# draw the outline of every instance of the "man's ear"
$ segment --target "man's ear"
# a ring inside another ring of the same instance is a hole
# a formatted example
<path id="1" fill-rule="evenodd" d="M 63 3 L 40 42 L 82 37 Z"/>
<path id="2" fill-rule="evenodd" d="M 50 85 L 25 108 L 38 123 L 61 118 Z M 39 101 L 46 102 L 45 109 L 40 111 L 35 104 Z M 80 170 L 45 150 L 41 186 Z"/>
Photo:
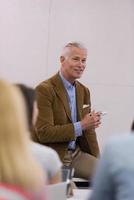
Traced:
<path id="1" fill-rule="evenodd" d="M 64 56 L 60 56 L 60 61 L 62 64 L 65 60 L 65 57 Z"/>

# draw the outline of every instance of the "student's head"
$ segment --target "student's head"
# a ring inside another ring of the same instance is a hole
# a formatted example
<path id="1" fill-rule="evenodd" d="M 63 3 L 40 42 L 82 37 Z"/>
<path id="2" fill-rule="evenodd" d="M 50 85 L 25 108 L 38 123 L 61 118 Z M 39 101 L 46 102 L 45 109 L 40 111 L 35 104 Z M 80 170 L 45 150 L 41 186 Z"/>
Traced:
<path id="1" fill-rule="evenodd" d="M 26 111 L 25 106 L 22 95 L 19 90 L 12 86 L 8 83 L 4 81 L 0 80 L 0 142 L 6 143 L 9 148 L 11 144 L 11 149 L 13 143 L 19 147 L 28 136 L 28 134 L 24 134 L 28 131 L 28 126 L 26 118 Z"/>
<path id="2" fill-rule="evenodd" d="M 36 97 L 35 91 L 34 89 L 23 84 L 16 84 L 16 85 L 20 90 L 21 91 L 25 101 L 27 113 L 28 120 L 29 126 L 30 131 L 32 127 L 34 124 L 35 126 L 36 119 L 38 115 L 38 111 Z"/>
<path id="3" fill-rule="evenodd" d="M 66 79 L 73 84 L 76 79 L 80 78 L 83 73 L 84 70 L 86 66 L 87 53 L 87 49 L 81 44 L 76 42 L 70 42 L 63 48 L 60 59 L 61 65 L 61 72 Z"/>
<path id="4" fill-rule="evenodd" d="M 131 131 L 133 131 L 134 133 L 134 119 L 131 126 Z"/>
<path id="5" fill-rule="evenodd" d="M 0 80 L 0 182 L 5 183 L 17 185 L 29 189 L 36 189 L 39 185 L 43 183 L 42 176 L 43 178 L 43 173 L 38 165 L 34 159 L 31 153 L 30 145 L 31 143 L 28 132 L 28 128 L 26 114 L 25 106 L 22 94 L 15 86 L 9 84 L 8 82 Z"/>

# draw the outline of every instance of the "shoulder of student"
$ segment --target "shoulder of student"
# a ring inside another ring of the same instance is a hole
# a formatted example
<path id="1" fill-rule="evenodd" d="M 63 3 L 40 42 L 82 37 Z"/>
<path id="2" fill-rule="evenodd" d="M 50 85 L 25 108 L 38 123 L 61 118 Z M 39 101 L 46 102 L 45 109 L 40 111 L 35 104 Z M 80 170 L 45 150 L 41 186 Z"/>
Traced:
<path id="1" fill-rule="evenodd" d="M 50 147 L 43 145 L 33 142 L 32 143 L 32 147 L 33 151 L 37 152 L 41 155 L 43 155 L 44 154 L 46 158 L 49 157 L 47 158 L 52 158 L 57 160 L 61 162 L 59 156 L 55 150 Z"/>
<path id="2" fill-rule="evenodd" d="M 33 142 L 32 141 L 31 148 L 32 152 L 35 157 L 37 160 L 41 165 L 46 172 L 47 170 L 48 176 L 49 178 L 53 177 L 61 168 L 62 167 L 62 163 L 56 151 L 49 147 Z"/>
<path id="3" fill-rule="evenodd" d="M 104 146 L 104 150 L 105 154 L 110 154 L 115 153 L 116 155 L 121 152 L 123 151 L 124 153 L 125 154 L 129 152 L 133 152 L 134 150 L 134 135 L 130 133 L 125 133 L 127 134 L 117 135 L 119 136 L 114 136 L 110 137 Z M 125 147 L 125 152 L 124 150 Z"/>

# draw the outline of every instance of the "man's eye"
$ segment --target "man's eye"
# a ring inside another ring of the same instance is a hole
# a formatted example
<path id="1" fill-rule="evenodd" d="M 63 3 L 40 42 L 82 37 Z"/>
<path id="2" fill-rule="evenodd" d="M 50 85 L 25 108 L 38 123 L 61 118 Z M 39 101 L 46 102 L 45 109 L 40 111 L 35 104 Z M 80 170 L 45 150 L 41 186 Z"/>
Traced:
<path id="1" fill-rule="evenodd" d="M 73 60 L 78 61 L 80 59 L 76 58 L 73 58 Z"/>
<path id="2" fill-rule="evenodd" d="M 83 61 L 82 59 L 82 63 L 85 63 L 86 62 L 85 58 Z"/>

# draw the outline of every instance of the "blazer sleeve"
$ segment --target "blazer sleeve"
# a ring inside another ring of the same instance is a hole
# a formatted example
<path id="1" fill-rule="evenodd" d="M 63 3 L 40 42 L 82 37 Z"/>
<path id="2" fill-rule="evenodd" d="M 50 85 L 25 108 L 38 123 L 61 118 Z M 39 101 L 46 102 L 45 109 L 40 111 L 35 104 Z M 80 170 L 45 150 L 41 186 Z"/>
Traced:
<path id="1" fill-rule="evenodd" d="M 55 105 L 54 106 L 54 101 L 55 101 L 57 97 L 54 94 L 54 92 L 53 87 L 46 83 L 44 83 L 38 86 L 37 86 L 36 90 L 38 106 L 39 111 L 39 115 L 37 119 L 36 128 L 36 135 L 40 143 L 59 143 L 68 142 L 75 139 L 74 127 L 72 123 L 68 121 L 68 123 L 66 123 L 67 121 L 66 117 L 62 114 L 64 113 L 57 112 L 57 109 Z M 61 120 L 62 123 L 56 124 L 55 121 L 55 117 L 57 114 L 59 121 Z"/>

